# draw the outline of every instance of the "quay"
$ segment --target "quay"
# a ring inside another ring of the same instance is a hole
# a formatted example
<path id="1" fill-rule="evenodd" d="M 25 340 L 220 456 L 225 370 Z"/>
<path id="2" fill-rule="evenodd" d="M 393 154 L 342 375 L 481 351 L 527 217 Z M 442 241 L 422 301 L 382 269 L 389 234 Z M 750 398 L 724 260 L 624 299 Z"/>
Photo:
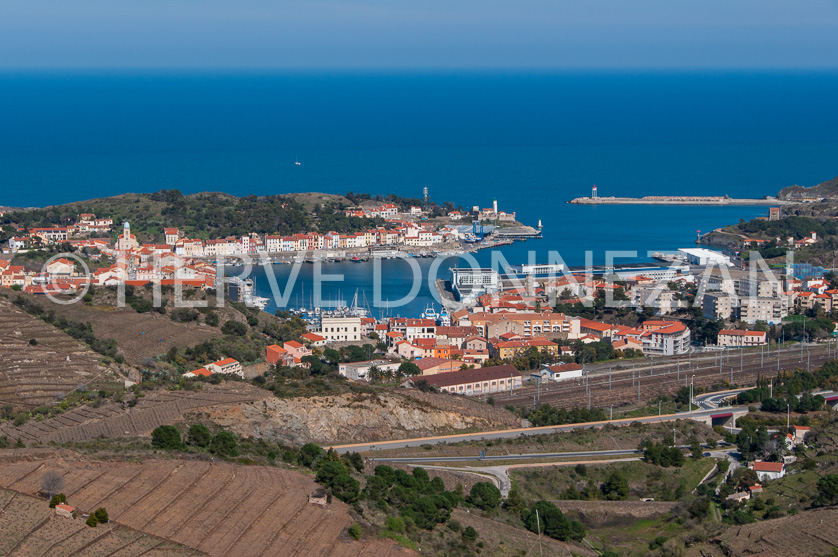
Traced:
<path id="1" fill-rule="evenodd" d="M 794 202 L 777 199 L 776 197 L 766 197 L 761 199 L 733 198 L 725 196 L 646 196 L 638 198 L 628 197 L 608 197 L 590 196 L 576 198 L 568 201 L 569 204 L 590 205 L 684 205 L 701 206 L 705 205 L 714 206 L 782 206 L 794 205 Z"/>

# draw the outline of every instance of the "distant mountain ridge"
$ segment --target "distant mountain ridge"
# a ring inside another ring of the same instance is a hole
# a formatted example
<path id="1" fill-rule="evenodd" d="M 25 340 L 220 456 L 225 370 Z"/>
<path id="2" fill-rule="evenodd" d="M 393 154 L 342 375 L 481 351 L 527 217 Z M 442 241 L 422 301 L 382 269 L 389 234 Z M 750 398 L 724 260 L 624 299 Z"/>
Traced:
<path id="1" fill-rule="evenodd" d="M 778 194 L 778 198 L 784 200 L 793 200 L 807 198 L 838 198 L 838 176 L 814 186 L 806 187 L 796 185 L 784 188 Z"/>

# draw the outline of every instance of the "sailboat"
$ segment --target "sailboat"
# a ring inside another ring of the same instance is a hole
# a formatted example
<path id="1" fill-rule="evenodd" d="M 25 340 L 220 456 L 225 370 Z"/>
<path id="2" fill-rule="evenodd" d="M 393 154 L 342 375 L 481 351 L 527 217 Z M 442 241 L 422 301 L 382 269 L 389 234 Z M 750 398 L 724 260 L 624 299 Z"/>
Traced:
<path id="1" fill-rule="evenodd" d="M 295 163 L 293 163 L 297 166 L 300 166 L 301 164 L 298 157 L 295 154 Z"/>

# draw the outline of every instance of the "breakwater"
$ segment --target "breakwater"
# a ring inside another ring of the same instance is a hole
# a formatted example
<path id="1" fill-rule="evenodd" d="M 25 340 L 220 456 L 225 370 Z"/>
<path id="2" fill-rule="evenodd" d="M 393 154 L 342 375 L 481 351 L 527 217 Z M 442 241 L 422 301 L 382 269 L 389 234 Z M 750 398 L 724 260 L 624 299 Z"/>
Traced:
<path id="1" fill-rule="evenodd" d="M 740 198 L 732 198 L 721 196 L 647 196 L 638 198 L 630 197 L 581 197 L 570 200 L 568 204 L 595 205 L 685 205 L 736 206 L 780 206 L 793 205 L 793 202 L 778 199 L 774 197 L 766 197 L 758 199 Z"/>

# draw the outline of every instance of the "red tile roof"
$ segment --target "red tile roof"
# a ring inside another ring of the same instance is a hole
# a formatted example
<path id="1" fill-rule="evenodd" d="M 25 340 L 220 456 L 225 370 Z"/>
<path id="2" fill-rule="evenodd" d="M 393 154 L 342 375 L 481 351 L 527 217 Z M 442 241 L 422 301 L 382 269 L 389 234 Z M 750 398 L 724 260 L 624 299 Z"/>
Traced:
<path id="1" fill-rule="evenodd" d="M 215 362 L 214 363 L 219 366 L 224 366 L 229 365 L 234 363 L 238 363 L 238 361 L 232 358 L 226 358 Z"/>
<path id="2" fill-rule="evenodd" d="M 774 462 L 755 461 L 753 464 L 754 471 L 773 472 L 782 472 L 784 468 L 784 463 Z"/>

